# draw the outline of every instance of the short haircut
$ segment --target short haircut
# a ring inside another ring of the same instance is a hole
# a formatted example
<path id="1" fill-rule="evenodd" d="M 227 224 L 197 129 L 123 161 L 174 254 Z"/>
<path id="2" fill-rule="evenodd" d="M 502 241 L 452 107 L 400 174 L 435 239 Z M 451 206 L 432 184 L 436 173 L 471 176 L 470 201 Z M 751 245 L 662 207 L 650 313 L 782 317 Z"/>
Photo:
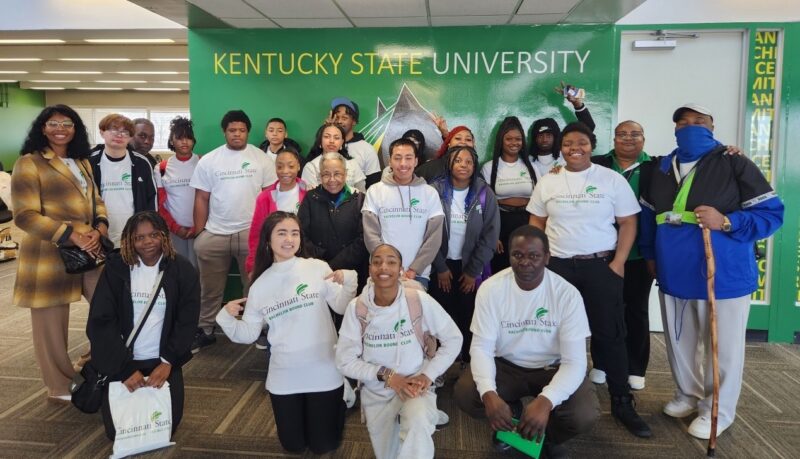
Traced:
<path id="1" fill-rule="evenodd" d="M 134 126 L 141 124 L 146 124 L 154 128 L 154 125 L 151 120 L 150 120 L 146 118 L 136 118 L 132 120 Z"/>
<path id="2" fill-rule="evenodd" d="M 390 144 L 389 149 L 389 157 L 391 157 L 395 149 L 400 146 L 409 146 L 416 155 L 417 147 L 415 143 L 411 140 L 407 138 L 400 138 L 395 140 Z"/>
<path id="3" fill-rule="evenodd" d="M 633 120 L 626 120 L 617 124 L 617 125 L 614 129 L 616 132 L 616 129 L 623 125 L 628 124 L 633 124 L 638 125 L 644 135 L 644 129 L 642 125 L 638 122 Z"/>
<path id="4" fill-rule="evenodd" d="M 538 239 L 542 241 L 545 252 L 549 253 L 550 249 L 548 237 L 544 231 L 532 225 L 527 224 L 517 228 L 511 232 L 508 241 L 508 248 L 507 252 L 510 251 L 511 243 L 514 238 L 518 237 Z"/>
<path id="5" fill-rule="evenodd" d="M 575 132 L 582 133 L 588 137 L 590 141 L 592 150 L 596 149 L 597 143 L 597 137 L 587 125 L 580 121 L 576 121 L 568 124 L 561 132 L 561 143 L 568 133 Z"/>
<path id="6" fill-rule="evenodd" d="M 272 123 L 275 122 L 282 124 L 284 127 L 285 130 L 286 128 L 286 123 L 283 119 L 278 117 L 275 117 L 268 120 L 265 126 L 267 126 Z"/>
<path id="7" fill-rule="evenodd" d="M 394 246 L 390 244 L 386 243 L 382 243 L 377 246 L 370 254 L 369 261 L 370 265 L 372 262 L 373 256 L 377 250 L 383 247 L 386 247 L 390 248 L 399 259 L 402 266 L 402 255 L 400 251 Z"/>
<path id="8" fill-rule="evenodd" d="M 345 104 L 339 104 L 332 109 L 332 113 L 335 115 L 339 108 L 345 108 L 346 113 L 357 122 L 358 122 L 359 115 L 358 112 L 351 107 Z M 353 104 L 355 105 L 354 101 Z"/>
<path id="9" fill-rule="evenodd" d="M 299 154 L 295 149 L 288 147 L 281 147 L 276 154 L 276 160 L 277 162 L 277 157 L 282 154 L 291 154 L 297 161 L 302 167 L 303 162 L 302 159 Z"/>
<path id="10" fill-rule="evenodd" d="M 101 131 L 106 131 L 112 128 L 123 129 L 127 130 L 130 136 L 133 137 L 134 133 L 134 125 L 131 120 L 123 115 L 116 113 L 112 113 L 102 118 L 99 123 L 98 126 Z"/>
<path id="11" fill-rule="evenodd" d="M 221 123 L 222 130 L 225 131 L 230 123 L 237 122 L 241 122 L 245 124 L 249 132 L 252 126 L 250 119 L 244 111 L 240 110 L 229 110 L 223 117 Z"/>
<path id="12" fill-rule="evenodd" d="M 325 161 L 334 160 L 339 161 L 346 172 L 347 168 L 347 161 L 344 156 L 337 152 L 329 152 L 322 154 L 318 167 L 321 175 L 323 167 Z"/>

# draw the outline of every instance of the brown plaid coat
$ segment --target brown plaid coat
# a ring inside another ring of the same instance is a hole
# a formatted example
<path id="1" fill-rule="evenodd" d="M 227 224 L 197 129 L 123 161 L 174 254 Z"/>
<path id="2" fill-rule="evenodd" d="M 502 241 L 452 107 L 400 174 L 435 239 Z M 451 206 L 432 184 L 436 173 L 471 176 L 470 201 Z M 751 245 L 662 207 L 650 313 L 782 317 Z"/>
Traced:
<path id="1" fill-rule="evenodd" d="M 91 193 L 95 194 L 97 217 L 106 218 L 106 209 L 93 180 L 91 167 L 87 159 L 76 161 L 82 170 L 88 186 L 88 192 L 85 196 L 80 184 L 68 167 L 49 149 L 43 153 L 29 153 L 19 158 L 14 167 L 11 182 L 11 189 L 15 224 L 25 232 L 20 247 L 14 292 L 13 303 L 20 307 L 41 308 L 68 304 L 81 299 L 82 274 L 67 274 L 55 244 L 64 234 L 68 226 L 72 226 L 76 231 L 87 232 L 92 229 L 93 221 Z"/>

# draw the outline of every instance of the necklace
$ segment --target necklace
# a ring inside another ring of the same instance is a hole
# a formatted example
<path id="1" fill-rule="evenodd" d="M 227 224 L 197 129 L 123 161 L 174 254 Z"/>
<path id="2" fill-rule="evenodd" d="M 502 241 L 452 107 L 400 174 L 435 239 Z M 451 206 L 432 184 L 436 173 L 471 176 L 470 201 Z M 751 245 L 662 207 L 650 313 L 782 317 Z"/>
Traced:
<path id="1" fill-rule="evenodd" d="M 583 184 L 579 190 L 580 191 L 585 190 L 589 179 L 591 176 L 594 169 L 590 166 L 589 170 L 587 172 L 586 177 Z M 567 177 L 567 172 L 572 172 L 565 169 L 564 177 L 566 186 L 567 186 L 568 192 L 571 197 L 574 196 L 570 186 L 569 181 Z M 573 206 L 578 207 L 578 202 L 577 197 L 573 197 Z"/>

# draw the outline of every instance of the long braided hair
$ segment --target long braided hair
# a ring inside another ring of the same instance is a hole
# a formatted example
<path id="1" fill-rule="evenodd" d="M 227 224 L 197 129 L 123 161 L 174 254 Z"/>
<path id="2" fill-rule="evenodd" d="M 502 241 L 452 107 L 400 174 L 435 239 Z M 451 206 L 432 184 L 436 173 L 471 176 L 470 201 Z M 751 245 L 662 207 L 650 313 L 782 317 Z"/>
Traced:
<path id="1" fill-rule="evenodd" d="M 509 116 L 504 119 L 501 124 L 496 135 L 493 153 L 491 173 L 489 185 L 495 192 L 495 184 L 497 176 L 498 164 L 503 152 L 503 139 L 506 133 L 513 130 L 519 131 L 522 137 L 522 145 L 518 155 L 522 160 L 528 171 L 530 177 L 533 184 L 535 184 L 536 177 L 527 152 L 525 136 L 525 132 L 519 120 L 516 116 Z"/>
<path id="2" fill-rule="evenodd" d="M 176 252 L 169 236 L 169 231 L 166 223 L 160 215 L 153 211 L 140 211 L 128 219 L 123 229 L 120 242 L 120 254 L 125 264 L 132 266 L 139 265 L 139 257 L 134 245 L 135 232 L 139 225 L 144 222 L 149 222 L 161 235 L 162 253 L 163 257 L 172 260 L 176 258 Z"/>

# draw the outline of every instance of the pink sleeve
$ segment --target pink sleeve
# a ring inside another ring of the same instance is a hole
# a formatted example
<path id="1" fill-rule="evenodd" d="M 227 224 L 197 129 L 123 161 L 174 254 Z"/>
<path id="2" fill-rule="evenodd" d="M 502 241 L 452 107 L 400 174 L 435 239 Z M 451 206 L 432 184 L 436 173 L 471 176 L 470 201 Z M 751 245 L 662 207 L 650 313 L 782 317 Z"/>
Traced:
<path id="1" fill-rule="evenodd" d="M 248 273 L 252 272 L 253 266 L 254 266 L 255 254 L 259 239 L 261 229 L 265 220 L 269 214 L 269 206 L 268 191 L 262 191 L 262 193 L 258 196 L 249 233 L 248 242 L 248 255 L 246 261 L 245 268 Z"/>

